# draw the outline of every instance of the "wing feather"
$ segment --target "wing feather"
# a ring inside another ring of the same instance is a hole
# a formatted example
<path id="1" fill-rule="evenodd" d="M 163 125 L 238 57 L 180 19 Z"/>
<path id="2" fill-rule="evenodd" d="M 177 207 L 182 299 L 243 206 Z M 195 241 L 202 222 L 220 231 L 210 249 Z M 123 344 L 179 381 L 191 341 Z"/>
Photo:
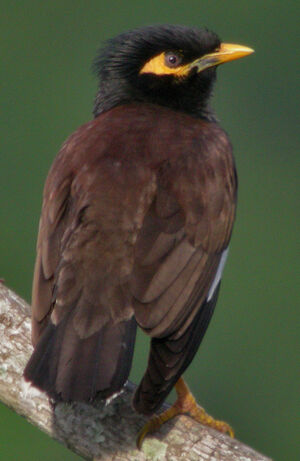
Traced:
<path id="1" fill-rule="evenodd" d="M 129 160 L 122 165 L 111 158 L 102 158 L 99 163 L 77 173 L 68 184 L 62 180 L 61 187 L 53 190 L 58 165 L 54 164 L 46 184 L 38 244 L 38 252 L 35 272 L 32 321 L 35 350 L 24 372 L 25 377 L 50 395 L 66 400 L 89 400 L 97 394 L 107 397 L 120 390 L 127 379 L 131 366 L 135 338 L 136 322 L 134 318 L 130 294 L 127 285 L 128 276 L 132 270 L 134 241 L 155 193 L 155 183 L 152 171 L 142 169 Z M 136 193 L 140 199 L 136 204 Z M 60 176 L 64 176 L 62 166 Z"/>
<path id="2" fill-rule="evenodd" d="M 166 163 L 160 170 L 156 203 L 145 218 L 137 243 L 136 254 L 136 263 L 133 270 L 131 289 L 133 296 L 133 305 L 137 322 L 152 338 L 148 366 L 145 374 L 135 394 L 134 405 L 137 410 L 143 413 L 152 413 L 158 408 L 193 358 L 207 328 L 216 303 L 221 279 L 217 276 L 219 264 L 224 265 L 222 256 L 228 245 L 235 215 L 236 197 L 236 175 L 230 145 L 226 136 L 216 129 L 216 133 L 219 137 L 217 142 L 210 136 L 202 139 L 203 144 L 198 146 L 199 150 L 195 150 Z M 176 215 L 180 217 L 176 226 L 166 223 Z"/>

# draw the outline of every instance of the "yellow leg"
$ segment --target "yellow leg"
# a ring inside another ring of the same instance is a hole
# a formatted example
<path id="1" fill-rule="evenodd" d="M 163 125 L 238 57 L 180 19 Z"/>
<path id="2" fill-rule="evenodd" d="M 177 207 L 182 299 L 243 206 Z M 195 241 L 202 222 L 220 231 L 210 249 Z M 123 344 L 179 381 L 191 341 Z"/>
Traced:
<path id="1" fill-rule="evenodd" d="M 227 433 L 232 437 L 234 437 L 234 433 L 231 427 L 225 422 L 216 420 L 211 416 L 206 413 L 204 409 L 197 404 L 195 399 L 183 379 L 184 378 L 180 378 L 175 385 L 175 389 L 177 393 L 177 399 L 174 405 L 159 415 L 155 415 L 147 422 L 139 433 L 137 439 L 137 446 L 140 450 L 144 439 L 147 434 L 155 432 L 162 424 L 176 416 L 182 414 L 187 414 L 198 422 L 213 428 L 223 433 Z"/>

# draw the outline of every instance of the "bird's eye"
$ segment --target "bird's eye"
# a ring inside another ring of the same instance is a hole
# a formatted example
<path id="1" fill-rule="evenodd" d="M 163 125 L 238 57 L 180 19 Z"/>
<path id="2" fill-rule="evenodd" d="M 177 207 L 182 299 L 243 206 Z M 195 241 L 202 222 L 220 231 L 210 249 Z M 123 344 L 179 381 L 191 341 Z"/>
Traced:
<path id="1" fill-rule="evenodd" d="M 169 68 L 174 68 L 180 65 L 182 61 L 182 57 L 179 55 L 173 52 L 169 52 L 165 53 L 165 62 L 166 66 L 171 67 Z"/>

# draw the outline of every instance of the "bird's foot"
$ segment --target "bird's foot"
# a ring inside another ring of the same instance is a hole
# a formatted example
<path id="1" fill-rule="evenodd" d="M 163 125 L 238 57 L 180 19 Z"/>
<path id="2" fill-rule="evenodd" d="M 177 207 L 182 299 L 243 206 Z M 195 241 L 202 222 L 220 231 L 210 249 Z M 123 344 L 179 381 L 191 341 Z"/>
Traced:
<path id="1" fill-rule="evenodd" d="M 198 422 L 219 431 L 223 433 L 228 433 L 230 437 L 234 437 L 234 430 L 225 422 L 216 420 L 211 416 L 201 407 L 197 403 L 194 397 L 182 377 L 176 383 L 175 387 L 178 397 L 175 404 L 159 415 L 155 415 L 147 422 L 139 433 L 137 439 L 137 447 L 140 449 L 142 445 L 143 441 L 147 434 L 153 433 L 157 430 L 166 422 L 178 415 L 184 414 L 188 415 Z"/>

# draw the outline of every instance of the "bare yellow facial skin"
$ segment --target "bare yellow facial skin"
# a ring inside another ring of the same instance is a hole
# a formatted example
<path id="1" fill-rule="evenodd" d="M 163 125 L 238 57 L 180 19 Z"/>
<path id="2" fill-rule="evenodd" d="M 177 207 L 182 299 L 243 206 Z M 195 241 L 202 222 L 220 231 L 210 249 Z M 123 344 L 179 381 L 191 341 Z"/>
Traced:
<path id="1" fill-rule="evenodd" d="M 139 73 L 142 74 L 147 73 L 151 73 L 157 75 L 170 75 L 185 76 L 189 71 L 188 65 L 180 65 L 177 67 L 171 68 L 165 64 L 165 52 L 163 52 L 146 62 L 146 63 L 142 68 Z"/>
<path id="2" fill-rule="evenodd" d="M 179 77 L 183 77 L 187 76 L 192 68 L 197 68 L 197 72 L 200 72 L 207 68 L 215 66 L 241 58 L 246 56 L 254 52 L 254 50 L 245 46 L 234 44 L 222 43 L 219 48 L 219 49 L 211 53 L 205 55 L 191 62 L 175 67 L 169 67 L 166 63 L 165 57 L 166 53 L 163 52 L 147 61 L 138 74 L 146 74 L 150 73 L 158 76 L 167 75 L 173 75 Z"/>

